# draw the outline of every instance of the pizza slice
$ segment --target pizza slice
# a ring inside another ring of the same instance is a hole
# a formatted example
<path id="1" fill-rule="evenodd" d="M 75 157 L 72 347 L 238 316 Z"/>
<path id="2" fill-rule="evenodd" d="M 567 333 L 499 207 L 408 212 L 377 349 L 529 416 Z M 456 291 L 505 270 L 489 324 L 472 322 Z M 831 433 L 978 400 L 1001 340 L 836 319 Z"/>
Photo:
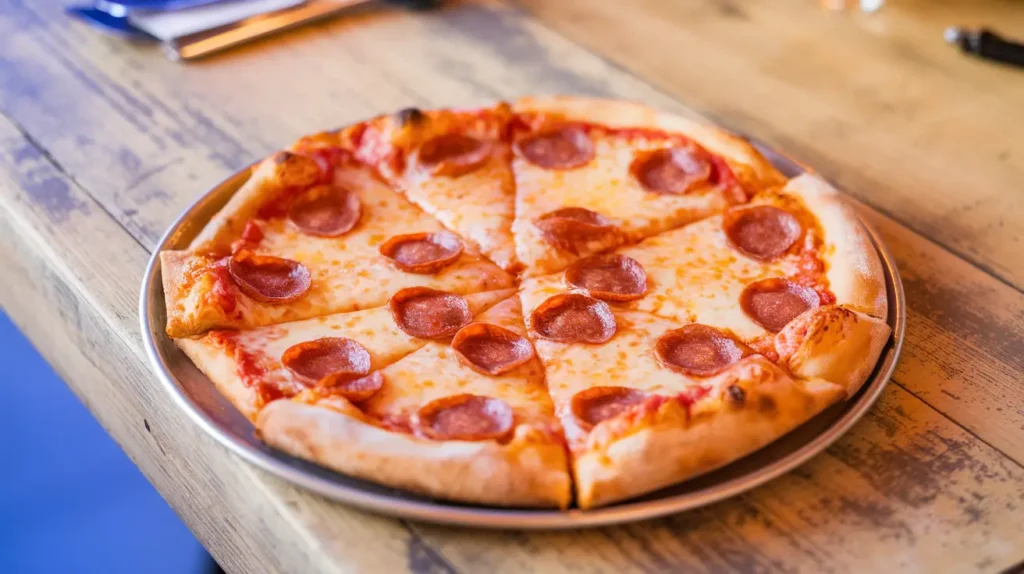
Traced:
<path id="1" fill-rule="evenodd" d="M 526 316 L 535 348 L 543 364 L 549 390 L 566 435 L 572 461 L 577 503 L 585 509 L 629 498 L 705 473 L 749 454 L 794 429 L 846 395 L 842 386 L 819 379 L 798 380 L 724 330 L 701 324 L 681 324 L 646 313 L 612 308 L 609 303 L 578 292 L 551 295 Z M 539 294 L 523 292 L 524 302 Z"/>
<path id="2" fill-rule="evenodd" d="M 354 159 L 325 133 L 317 138 L 305 138 L 290 152 L 281 152 L 261 162 L 248 181 L 204 229 L 187 250 L 161 252 L 161 266 L 168 317 L 167 332 L 172 337 L 196 336 L 210 329 L 245 328 L 381 306 L 395 291 L 416 285 L 464 294 L 510 287 L 513 279 L 382 182 L 372 169 Z"/>
<path id="3" fill-rule="evenodd" d="M 511 233 L 515 193 L 510 164 L 510 151 L 506 136 L 511 114 L 508 104 L 501 103 L 488 108 L 468 110 L 438 110 L 422 111 L 412 107 L 351 129 L 351 138 L 359 156 L 375 167 L 412 202 L 436 218 L 505 270 L 515 273 L 519 266 Z"/>
<path id="4" fill-rule="evenodd" d="M 844 386 L 851 397 L 868 378 L 891 332 L 885 320 L 887 312 L 886 289 L 880 261 L 868 236 L 850 209 L 843 204 L 838 193 L 815 175 L 805 175 L 794 179 L 783 188 L 760 192 L 749 205 L 733 207 L 724 213 L 610 253 L 579 259 L 563 273 L 530 279 L 524 283 L 523 295 L 527 313 L 552 295 L 572 291 L 592 295 L 622 309 L 648 312 L 683 324 L 694 323 L 720 328 L 798 377 L 823 378 Z"/>
<path id="5" fill-rule="evenodd" d="M 635 308 L 680 321 L 699 322 L 728 330 L 797 376 L 824 378 L 845 386 L 851 397 L 869 377 L 890 334 L 884 273 L 874 245 L 852 210 L 844 204 L 838 192 L 815 174 L 805 174 L 791 180 L 786 186 L 757 194 L 748 206 L 739 206 L 686 228 L 673 231 L 621 250 L 618 255 L 632 259 L 645 270 L 649 289 L 646 296 L 630 304 Z"/>
<path id="6" fill-rule="evenodd" d="M 560 270 L 577 258 L 638 240 L 719 212 L 733 205 L 747 202 L 748 194 L 785 180 L 747 141 L 720 130 L 636 104 L 565 97 L 522 100 L 516 103 L 512 136 L 514 154 L 512 165 L 516 188 L 515 218 L 512 227 L 518 257 L 525 268 L 524 276 L 536 276 Z"/>
<path id="7" fill-rule="evenodd" d="M 397 323 L 407 314 L 394 314 L 388 306 L 242 330 L 216 330 L 194 339 L 177 339 L 176 344 L 247 419 L 254 419 L 261 408 L 277 399 L 292 397 L 309 389 L 330 389 L 334 392 L 364 392 L 376 382 L 371 375 L 428 343 L 430 333 L 424 330 L 408 332 Z M 421 298 L 421 306 L 439 298 L 465 302 L 463 314 L 467 318 L 480 313 L 511 295 L 515 291 L 503 290 L 469 295 L 462 297 L 434 292 L 434 298 Z"/>
<path id="8" fill-rule="evenodd" d="M 344 473 L 446 499 L 505 506 L 541 506 L 566 508 L 571 500 L 571 482 L 561 430 L 544 383 L 544 372 L 525 333 L 518 299 L 514 295 L 459 328 L 451 339 L 434 340 L 380 371 L 382 383 L 374 395 L 360 402 L 328 393 L 310 392 L 291 401 L 275 401 L 260 413 L 256 423 L 262 439 L 280 449 Z"/>

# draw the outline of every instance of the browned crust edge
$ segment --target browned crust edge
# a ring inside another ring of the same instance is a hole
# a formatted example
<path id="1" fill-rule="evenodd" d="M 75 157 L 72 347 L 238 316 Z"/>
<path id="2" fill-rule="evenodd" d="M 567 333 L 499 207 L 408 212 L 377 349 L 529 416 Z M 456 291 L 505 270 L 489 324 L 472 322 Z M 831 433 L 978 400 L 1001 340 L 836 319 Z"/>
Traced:
<path id="1" fill-rule="evenodd" d="M 862 313 L 884 319 L 888 313 L 887 289 L 881 260 L 870 236 L 853 209 L 843 200 L 841 193 L 819 176 L 809 173 L 793 178 L 781 191 L 799 197 L 820 222 L 825 235 L 824 258 L 827 267 L 826 272 L 830 290 L 836 295 L 837 303 Z"/>
<path id="2" fill-rule="evenodd" d="M 527 113 L 531 112 L 555 114 L 567 120 L 594 123 L 613 128 L 643 128 L 681 134 L 690 138 L 706 149 L 725 158 L 740 178 L 760 189 L 785 182 L 785 177 L 747 140 L 710 123 L 698 121 L 658 110 L 637 102 L 567 96 L 559 96 L 522 98 L 513 103 L 512 108 L 515 113 Z"/>
<path id="3" fill-rule="evenodd" d="M 764 377 L 738 379 L 731 385 L 742 389 L 742 396 L 736 391 L 700 401 L 688 409 L 677 401 L 667 401 L 654 412 L 647 413 L 605 440 L 598 426 L 591 434 L 582 452 L 577 452 L 574 462 L 578 503 L 583 510 L 629 498 L 690 479 L 730 463 L 765 446 L 791 431 L 845 396 L 845 390 L 838 385 L 823 380 L 795 381 L 761 357 L 750 360 L 762 362 Z"/>
<path id="4" fill-rule="evenodd" d="M 256 422 L 259 436 L 270 445 L 296 456 L 353 476 L 431 496 L 460 501 L 505 506 L 549 507 L 567 508 L 571 498 L 571 485 L 564 446 L 528 425 L 518 425 L 509 443 L 503 444 L 493 441 L 431 441 L 402 433 L 388 431 L 360 420 L 361 416 L 347 401 L 335 400 L 331 408 L 287 400 L 272 402 L 257 415 Z"/>

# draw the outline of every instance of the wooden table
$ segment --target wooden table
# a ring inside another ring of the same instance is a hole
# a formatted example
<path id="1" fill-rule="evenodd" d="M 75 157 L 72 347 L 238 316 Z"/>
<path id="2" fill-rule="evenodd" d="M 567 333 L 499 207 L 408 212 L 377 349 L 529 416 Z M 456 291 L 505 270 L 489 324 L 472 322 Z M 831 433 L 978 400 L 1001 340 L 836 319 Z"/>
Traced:
<path id="1" fill-rule="evenodd" d="M 940 42 L 943 25 L 989 23 L 1020 34 L 1024 15 L 1014 2 L 897 0 L 874 15 L 825 12 L 813 0 L 545 1 L 458 3 L 441 13 L 370 12 L 295 33 L 189 66 L 166 62 L 156 48 L 107 39 L 62 17 L 58 0 L 0 0 L 0 302 L 220 562 L 234 572 L 399 571 L 435 572 L 680 571 L 996 571 L 1024 561 L 1024 151 L 1024 72 L 962 57 Z M 892 249 L 903 273 L 910 315 L 904 355 L 893 382 L 872 412 L 835 446 L 798 470 L 759 489 L 702 510 L 644 524 L 575 532 L 509 533 L 463 530 L 397 521 L 356 511 L 292 488 L 231 456 L 186 420 L 149 373 L 138 332 L 137 295 L 144 264 L 158 236 L 185 206 L 226 175 L 302 134 L 407 106 L 468 104 L 554 91 L 634 98 L 682 114 L 692 109 L 790 152 L 849 190 Z"/>

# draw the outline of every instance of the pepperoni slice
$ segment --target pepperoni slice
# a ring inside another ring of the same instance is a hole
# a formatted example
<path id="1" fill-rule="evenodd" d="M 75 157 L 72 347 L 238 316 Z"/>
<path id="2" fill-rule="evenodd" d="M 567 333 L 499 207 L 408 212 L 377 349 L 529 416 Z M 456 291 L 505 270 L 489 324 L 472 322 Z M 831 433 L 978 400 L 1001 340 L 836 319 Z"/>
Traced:
<path id="1" fill-rule="evenodd" d="M 337 237 L 346 233 L 355 227 L 361 216 L 361 202 L 356 194 L 344 188 L 331 185 L 320 185 L 307 190 L 294 201 L 288 213 L 289 220 L 301 231 L 308 234 L 325 237 Z"/>
<path id="2" fill-rule="evenodd" d="M 753 321 L 767 330 L 776 333 L 780 331 L 793 319 L 805 311 L 819 306 L 820 298 L 813 289 L 782 278 L 770 278 L 753 283 L 747 286 L 740 295 L 740 304 L 742 309 Z"/>
<path id="3" fill-rule="evenodd" d="M 727 211 L 723 218 L 723 230 L 730 244 L 737 250 L 754 259 L 767 262 L 776 259 L 786 253 L 799 239 L 803 232 L 802 226 L 796 217 L 788 211 L 769 205 L 759 205 L 750 207 L 734 208 Z"/>
<path id="4" fill-rule="evenodd" d="M 451 346 L 460 362 L 479 372 L 490 375 L 500 375 L 528 362 L 534 355 L 534 350 L 528 339 L 508 329 L 488 323 L 472 323 L 459 330 L 454 337 Z"/>
<path id="5" fill-rule="evenodd" d="M 355 378 L 338 373 L 330 375 L 320 380 L 317 387 L 320 392 L 331 396 L 341 396 L 353 403 L 358 403 L 368 400 L 382 388 L 384 381 L 381 371 L 375 371 L 367 375 Z"/>
<path id="6" fill-rule="evenodd" d="M 440 231 L 429 233 L 419 233 L 395 236 L 389 239 L 379 247 L 379 253 L 392 260 L 399 269 L 407 272 L 419 274 L 433 274 L 450 265 L 456 261 L 464 249 L 464 245 L 460 238 L 448 231 Z"/>
<path id="7" fill-rule="evenodd" d="M 485 141 L 463 134 L 450 133 L 439 136 L 429 140 L 420 147 L 418 154 L 418 163 L 428 169 L 432 175 L 457 177 L 473 171 L 482 166 L 490 156 L 491 146 Z"/>
<path id="8" fill-rule="evenodd" d="M 610 386 L 600 386 L 583 390 L 577 393 L 572 397 L 570 406 L 573 414 L 579 421 L 591 426 L 615 417 L 643 403 L 650 395 L 643 391 L 626 387 Z"/>
<path id="9" fill-rule="evenodd" d="M 595 156 L 594 146 L 586 132 L 578 126 L 567 126 L 546 131 L 524 138 L 516 143 L 516 149 L 519 154 L 533 164 L 545 169 L 556 170 L 566 170 L 580 167 L 590 162 Z"/>
<path id="10" fill-rule="evenodd" d="M 688 147 L 671 147 L 638 153 L 630 166 L 630 173 L 644 188 L 652 193 L 670 195 L 682 195 L 708 182 L 712 175 L 712 166 L 706 155 L 696 148 Z"/>
<path id="11" fill-rule="evenodd" d="M 617 228 L 610 219 L 596 212 L 580 207 L 565 207 L 544 214 L 534 220 L 534 224 L 541 232 L 545 239 L 556 246 L 577 255 L 579 247 L 587 243 L 616 233 Z"/>
<path id="12" fill-rule="evenodd" d="M 554 295 L 536 308 L 531 315 L 531 324 L 533 329 L 541 338 L 564 343 L 580 343 L 599 344 L 607 342 L 615 334 L 617 326 L 615 317 L 606 303 L 585 295 L 574 293 Z"/>
<path id="13" fill-rule="evenodd" d="M 655 344 L 655 354 L 660 362 L 669 369 L 689 375 L 700 376 L 714 375 L 742 358 L 745 353 L 740 344 L 718 329 L 702 324 L 690 324 L 663 334 Z"/>
<path id="14" fill-rule="evenodd" d="M 356 378 L 367 374 L 370 370 L 371 358 L 369 352 L 357 342 L 351 339 L 340 337 L 327 337 L 292 345 L 282 354 L 281 361 L 284 366 L 301 380 L 313 384 L 320 382 L 329 377 L 336 379 L 340 377 Z"/>
<path id="15" fill-rule="evenodd" d="M 228 260 L 228 270 L 232 279 L 242 292 L 256 301 L 275 304 L 287 303 L 296 300 L 309 290 L 311 283 L 309 270 L 302 264 L 292 260 L 270 256 L 258 255 L 247 249 L 241 249 Z"/>
<path id="16" fill-rule="evenodd" d="M 413 425 L 418 434 L 426 438 L 437 440 L 451 440 L 478 441 L 505 438 L 513 428 L 513 410 L 507 403 L 499 399 L 471 394 L 461 394 L 435 400 L 421 407 L 413 417 Z"/>
<path id="17" fill-rule="evenodd" d="M 647 290 L 647 278 L 645 270 L 639 262 L 627 256 L 616 254 L 604 254 L 584 258 L 576 261 L 567 269 L 564 276 L 567 284 L 575 288 L 586 290 L 590 296 L 607 301 L 627 301 L 642 298 Z"/>
<path id="18" fill-rule="evenodd" d="M 423 287 L 413 287 L 400 290 L 392 296 L 388 303 L 390 312 L 397 326 L 409 336 L 432 339 L 450 337 L 471 321 L 472 315 L 467 301 L 459 295 Z"/>

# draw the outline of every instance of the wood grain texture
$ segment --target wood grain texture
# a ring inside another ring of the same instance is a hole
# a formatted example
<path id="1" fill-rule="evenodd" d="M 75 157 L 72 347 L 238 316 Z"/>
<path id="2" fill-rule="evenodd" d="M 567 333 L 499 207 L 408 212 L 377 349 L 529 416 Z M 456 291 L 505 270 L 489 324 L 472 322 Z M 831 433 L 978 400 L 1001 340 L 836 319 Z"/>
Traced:
<path id="1" fill-rule="evenodd" d="M 612 1 L 546 3 L 517 1 L 550 26 L 624 66 L 727 125 L 777 145 L 832 178 L 863 202 L 861 212 L 884 235 L 903 273 L 910 313 L 907 346 L 895 379 L 911 391 L 1024 464 L 1024 398 L 1024 298 L 1019 280 L 1024 209 L 1019 180 L 1024 171 L 1024 150 L 1007 151 L 1024 143 L 1024 110 L 1012 104 L 1016 95 L 1024 101 L 1024 77 L 1010 69 L 962 58 L 955 50 L 935 41 L 944 23 L 1024 22 L 1024 12 L 1010 10 L 1007 2 L 977 2 L 964 16 L 948 3 L 901 2 L 875 15 L 842 14 L 776 1 L 740 5 L 727 1 L 617 3 Z M 999 267 L 983 257 L 971 257 L 970 250 L 993 243 L 1007 273 L 995 279 L 935 242 L 965 254 L 976 264 Z M 857 141 L 836 138 L 811 123 L 821 107 Z M 915 177 L 941 178 L 977 175 L 979 182 L 955 186 L 913 183 Z M 865 107 L 863 92 L 894 100 L 883 112 Z M 964 117 L 926 116 L 927 108 L 960 110 Z M 973 228 L 958 242 L 947 233 L 958 224 Z M 920 136 L 921 116 L 928 117 L 929 136 Z M 935 216 L 931 209 L 950 209 L 962 215 Z M 898 112 L 911 115 L 895 125 L 887 120 Z M 889 157 L 890 146 L 899 146 L 907 155 Z M 911 86 L 920 98 L 909 98 L 900 87 Z M 923 230 L 932 242 L 907 229 L 906 224 Z M 700 54 L 696 57 L 664 58 L 665 54 Z M 942 207 L 969 201 L 973 208 Z M 645 38 L 645 42 L 627 42 L 627 37 Z M 883 177 L 883 184 L 860 178 Z M 880 206 L 890 217 L 866 206 Z M 807 46 L 820 38 L 813 51 Z"/>
<path id="2" fill-rule="evenodd" d="M 9 76 L 13 86 L 51 86 L 48 90 L 18 88 L 0 93 L 0 105 L 141 242 L 150 247 L 168 224 L 204 188 L 274 149 L 305 133 L 410 105 L 459 105 L 528 93 L 572 91 L 637 99 L 674 111 L 687 112 L 680 104 L 505 8 L 468 4 L 441 14 L 415 19 L 399 13 L 376 13 L 300 32 L 277 43 L 253 46 L 190 68 L 167 62 L 157 53 L 123 50 L 112 57 L 109 49 L 121 47 L 82 28 L 67 29 L 44 8 L 36 7 L 10 26 L 7 66 L 0 62 L 0 77 Z M 911 328 L 911 354 L 915 341 L 928 346 L 947 382 L 953 373 L 996 370 L 1006 391 L 1021 390 L 1021 354 L 1005 346 L 1019 343 L 1024 311 L 1020 294 L 961 264 L 961 274 L 970 274 L 979 285 L 965 289 L 934 267 L 924 266 L 915 274 L 939 281 L 918 283 L 924 295 L 937 292 L 936 297 L 911 297 L 911 320 L 916 323 L 917 304 L 930 311 L 929 321 L 944 321 L 950 337 L 936 340 L 931 334 L 918 339 Z M 986 380 L 967 381 L 968 393 L 951 392 L 984 410 L 974 409 L 974 427 L 1024 427 L 1024 393 L 1008 392 L 1010 404 L 990 392 Z M 992 291 L 990 311 L 976 318 L 949 315 L 950 292 L 967 297 L 976 290 Z M 913 235 L 915 243 L 896 255 L 912 278 L 920 253 L 929 252 L 949 263 L 958 259 Z M 1004 348 L 995 362 L 982 360 L 989 349 L 960 344 L 984 336 L 988 323 L 1004 326 L 993 340 Z M 913 384 L 924 371 L 903 368 L 900 376 L 916 394 L 934 387 L 934 376 Z M 880 216 L 874 220 L 886 234 L 902 234 L 901 226 Z M 1024 461 L 1019 438 L 1009 435 L 1003 441 L 1018 441 L 1014 458 Z M 57 41 L 81 49 L 61 51 L 52 47 Z M 265 82 L 266 77 L 291 77 L 295 82 Z M 386 40 L 389 50 L 373 50 L 368 47 Z M 296 58 L 315 63 L 307 68 L 294 66 Z M 296 89 L 290 86 L 323 85 L 322 90 Z M 323 53 L 331 53 L 330 66 L 320 65 Z M 73 104 L 62 94 L 76 94 Z M 931 400 L 947 396 L 932 393 Z"/>
<path id="3" fill-rule="evenodd" d="M 626 527 L 537 535 L 461 531 L 425 526 L 419 528 L 449 561 L 470 571 L 522 572 L 539 563 L 557 565 L 553 571 L 818 572 L 951 572 L 996 571 L 1019 561 L 1015 531 L 1023 525 L 1022 468 L 983 445 L 898 387 L 890 387 L 866 419 L 828 451 L 796 471 L 740 497 L 676 517 Z M 1001 515 L 1001 524 L 980 525 L 996 517 Z"/>
<path id="4" fill-rule="evenodd" d="M 901 273 L 908 303 L 908 328 L 902 357 L 893 379 L 927 403 L 1018 462 L 1024 464 L 1024 365 L 1024 295 L 888 218 L 861 205 L 860 211 L 866 221 L 878 230 L 895 258 Z"/>
<path id="5" fill-rule="evenodd" d="M 398 571 L 414 561 L 422 571 L 444 563 L 428 554 L 411 555 L 416 536 L 399 523 L 328 503 L 268 476 L 229 454 L 186 418 L 149 371 L 138 330 L 137 291 L 148 256 L 146 251 L 6 120 L 0 119 L 0 252 L 5 281 L 0 281 L 0 302 L 111 435 L 121 445 L 221 564 L 237 572 Z M 373 547 L 377 552 L 348 554 L 349 545 Z"/>
<path id="6" fill-rule="evenodd" d="M 611 59 L 726 125 L 751 133 L 794 154 L 861 198 L 1016 286 L 1024 288 L 1024 267 L 1019 264 L 1024 240 L 1024 196 L 1019 191 L 1024 172 L 1024 78 L 1016 69 L 962 56 L 942 41 L 942 30 L 949 25 L 990 25 L 1011 34 L 1024 28 L 1024 13 L 1014 1 L 984 0 L 973 2 L 910 0 L 891 2 L 876 14 L 836 13 L 818 8 L 817 2 L 708 0 L 620 2 L 616 0 L 518 0 L 533 15 L 583 45 Z"/>
<path id="7" fill-rule="evenodd" d="M 492 3 L 462 3 L 440 14 L 369 13 L 285 36 L 191 66 L 168 64 L 155 49 L 128 47 L 59 18 L 59 2 L 44 0 L 0 9 L 0 109 L 12 122 L 0 124 L 0 251 L 21 271 L 0 289 L 3 304 L 218 558 L 234 571 L 607 571 L 660 570 L 729 571 L 994 571 L 1023 559 L 1024 365 L 1024 295 L 939 245 L 864 206 L 863 213 L 885 235 L 905 277 L 911 314 L 904 360 L 879 406 L 840 443 L 796 472 L 734 500 L 670 519 L 620 528 L 544 534 L 487 533 L 399 523 L 331 504 L 282 484 L 222 451 L 181 416 L 147 373 L 135 316 L 137 290 L 147 250 L 181 209 L 226 175 L 300 135 L 410 105 L 461 105 L 530 93 L 572 92 L 637 99 L 676 112 L 690 113 L 670 97 L 524 17 L 521 12 Z M 861 197 L 888 210 L 858 183 L 819 160 Z M 966 252 L 940 233 L 938 241 Z M 804 142 L 796 151 L 825 149 Z M 767 109 L 750 117 L 772 117 Z"/>

